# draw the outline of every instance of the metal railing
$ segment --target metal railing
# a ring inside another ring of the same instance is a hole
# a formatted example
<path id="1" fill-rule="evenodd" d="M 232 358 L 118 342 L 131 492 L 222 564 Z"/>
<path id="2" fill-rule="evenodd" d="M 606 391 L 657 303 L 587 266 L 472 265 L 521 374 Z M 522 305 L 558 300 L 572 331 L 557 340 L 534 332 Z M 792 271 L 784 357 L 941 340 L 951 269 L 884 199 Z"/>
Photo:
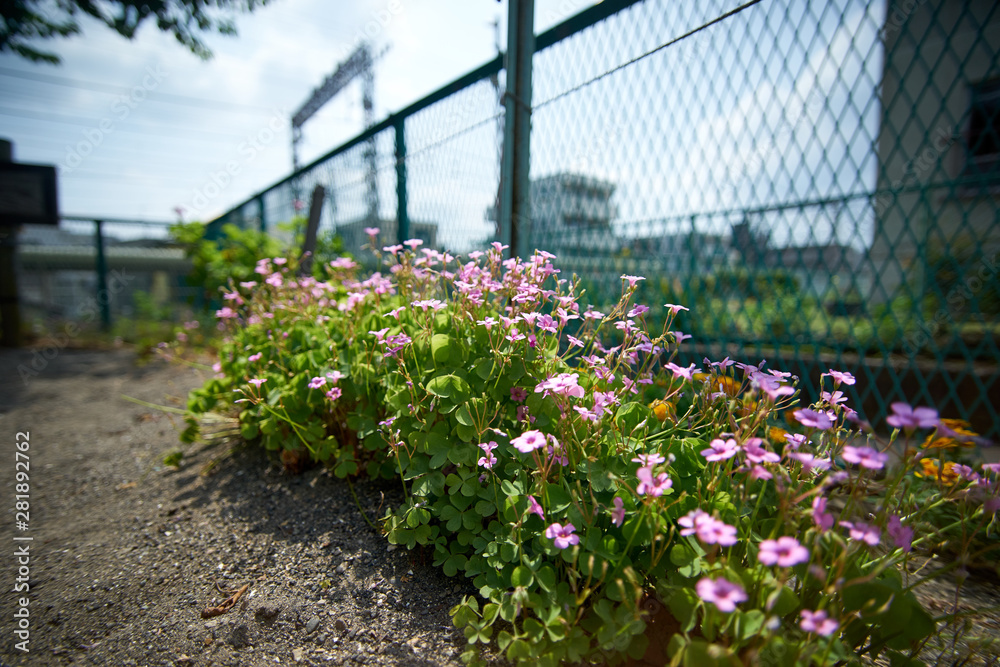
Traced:
<path id="1" fill-rule="evenodd" d="M 944 0 L 775 0 L 691 2 L 607 0 L 536 36 L 531 80 L 530 215 L 501 220 L 505 71 L 500 57 L 392 116 L 222 216 L 219 220 L 269 228 L 295 214 L 295 202 L 318 183 L 330 194 L 320 228 L 341 233 L 349 250 L 360 250 L 364 227 L 379 226 L 386 244 L 415 236 L 436 247 L 463 252 L 496 240 L 504 224 L 516 225 L 525 247 L 555 252 L 565 275 L 578 273 L 595 303 L 618 294 L 622 273 L 645 276 L 640 297 L 651 306 L 673 301 L 692 308 L 678 322 L 694 338 L 686 344 L 690 361 L 727 355 L 797 372 L 815 397 L 820 373 L 837 366 L 859 378 L 847 394 L 863 415 L 880 426 L 891 402 L 903 400 L 936 407 L 945 416 L 967 419 L 984 436 L 1000 437 L 1000 91 L 1000 6 L 987 0 L 953 4 Z M 374 215 L 367 199 L 365 148 L 375 145 L 379 202 Z"/>

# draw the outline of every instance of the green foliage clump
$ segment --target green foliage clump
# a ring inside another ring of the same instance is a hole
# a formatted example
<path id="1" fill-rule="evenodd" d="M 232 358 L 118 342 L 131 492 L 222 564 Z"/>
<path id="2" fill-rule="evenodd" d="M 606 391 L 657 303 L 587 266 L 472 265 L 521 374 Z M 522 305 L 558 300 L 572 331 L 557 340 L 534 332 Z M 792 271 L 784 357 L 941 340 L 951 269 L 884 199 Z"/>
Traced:
<path id="1" fill-rule="evenodd" d="M 360 474 L 399 479 L 407 500 L 382 516 L 382 529 L 390 543 L 428 549 L 446 574 L 470 578 L 479 592 L 451 610 L 467 639 L 466 661 L 477 663 L 479 646 L 492 642 L 516 664 L 543 665 L 647 657 L 674 665 L 856 665 L 863 655 L 901 665 L 919 665 L 925 649 L 966 621 L 960 613 L 934 617 L 913 591 L 931 576 L 957 570 L 994 548 L 1000 466 L 962 467 L 952 460 L 947 479 L 927 473 L 931 462 L 909 443 L 920 429 L 946 435 L 933 409 L 894 405 L 896 428 L 889 443 L 863 432 L 838 388 L 856 379 L 831 369 L 821 403 L 798 408 L 798 382 L 788 374 L 727 360 L 680 368 L 672 360 L 684 337 L 673 326 L 683 306 L 654 310 L 635 300 L 642 277 L 622 275 L 620 299 L 603 313 L 586 303 L 578 281 L 562 279 L 548 252 L 504 261 L 499 246 L 462 260 L 411 242 L 379 256 L 379 271 L 362 278 L 349 257 L 326 263 L 327 278 L 297 277 L 292 262 L 282 258 L 256 262 L 254 278 L 234 286 L 218 316 L 228 330 L 214 378 L 189 398 L 191 415 L 232 410 L 244 438 L 292 460 L 311 457 L 344 478 Z M 960 557 L 932 573 L 913 573 L 912 558 L 956 534 L 981 536 L 982 540 L 951 541 Z M 652 646 L 647 627 L 653 615 L 667 617 L 677 632 Z M 946 515 L 955 519 L 945 532 L 936 531 L 927 520 Z M 889 454 L 898 439 L 906 445 L 892 463 Z"/>

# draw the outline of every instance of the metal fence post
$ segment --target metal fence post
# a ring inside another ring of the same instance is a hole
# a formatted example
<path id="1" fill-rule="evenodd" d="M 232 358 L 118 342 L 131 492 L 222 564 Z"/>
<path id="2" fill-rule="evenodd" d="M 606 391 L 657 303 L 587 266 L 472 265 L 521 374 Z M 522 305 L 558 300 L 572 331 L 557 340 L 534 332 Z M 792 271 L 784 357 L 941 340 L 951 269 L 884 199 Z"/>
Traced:
<path id="1" fill-rule="evenodd" d="M 267 232 L 266 220 L 265 215 L 265 207 L 263 193 L 258 197 L 259 215 L 259 220 L 260 230 L 263 234 Z"/>
<path id="2" fill-rule="evenodd" d="M 102 232 L 102 220 L 94 220 L 95 228 L 96 267 L 97 281 L 97 300 L 100 311 L 101 321 L 101 327 L 103 331 L 109 331 L 111 326 L 110 297 L 107 286 L 107 266 L 106 262 L 104 240 Z"/>
<path id="3" fill-rule="evenodd" d="M 394 120 L 395 139 L 396 178 L 397 214 L 397 243 L 401 244 L 410 237 L 407 201 L 405 127 L 405 117 L 399 116 Z"/>
<path id="4" fill-rule="evenodd" d="M 525 255 L 531 218 L 529 165 L 530 159 L 530 131 L 532 58 L 535 50 L 534 27 L 534 0 L 510 0 L 508 4 L 508 25 L 506 90 L 504 94 L 505 126 L 501 180 L 500 242 L 510 246 L 510 255 Z"/>

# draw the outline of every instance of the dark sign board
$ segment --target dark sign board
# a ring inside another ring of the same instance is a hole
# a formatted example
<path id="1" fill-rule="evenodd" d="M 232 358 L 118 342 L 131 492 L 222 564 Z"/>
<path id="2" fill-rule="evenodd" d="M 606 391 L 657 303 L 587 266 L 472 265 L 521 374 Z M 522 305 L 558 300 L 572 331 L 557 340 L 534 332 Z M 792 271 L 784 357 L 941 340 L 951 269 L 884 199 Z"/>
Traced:
<path id="1" fill-rule="evenodd" d="M 56 168 L 52 166 L 10 163 L 0 163 L 0 226 L 28 224 L 41 224 L 58 225 L 59 219 L 56 184 Z"/>

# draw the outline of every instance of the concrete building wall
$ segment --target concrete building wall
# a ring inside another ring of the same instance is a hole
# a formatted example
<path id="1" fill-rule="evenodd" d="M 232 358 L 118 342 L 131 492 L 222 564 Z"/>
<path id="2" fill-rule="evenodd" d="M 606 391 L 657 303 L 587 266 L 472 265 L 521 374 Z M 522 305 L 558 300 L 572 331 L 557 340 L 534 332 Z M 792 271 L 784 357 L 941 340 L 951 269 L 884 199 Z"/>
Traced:
<path id="1" fill-rule="evenodd" d="M 882 116 L 878 145 L 879 168 L 875 209 L 875 233 L 869 255 L 873 302 L 884 302 L 901 295 L 917 299 L 924 293 L 927 265 L 938 254 L 972 243 L 988 254 L 1000 248 L 1000 180 L 989 183 L 967 177 L 966 167 L 968 152 L 970 99 L 973 87 L 1000 77 L 1000 13 L 995 8 L 995 0 L 887 0 L 884 71 L 881 90 Z"/>

